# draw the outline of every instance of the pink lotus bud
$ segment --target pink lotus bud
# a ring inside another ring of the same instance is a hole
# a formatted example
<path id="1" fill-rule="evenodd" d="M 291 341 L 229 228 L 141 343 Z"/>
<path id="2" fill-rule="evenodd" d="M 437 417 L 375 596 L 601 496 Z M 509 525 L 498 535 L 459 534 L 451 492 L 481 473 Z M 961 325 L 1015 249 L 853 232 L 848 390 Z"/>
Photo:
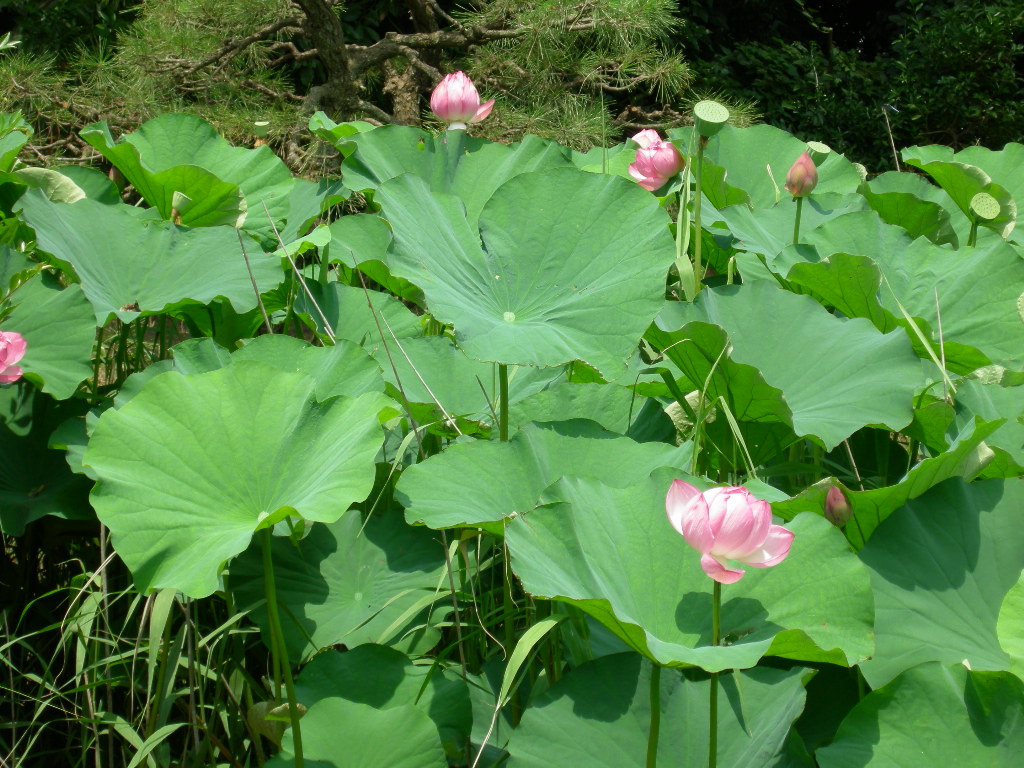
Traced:
<path id="1" fill-rule="evenodd" d="M 494 104 L 494 100 L 481 104 L 478 92 L 471 80 L 461 70 L 444 77 L 432 93 L 430 100 L 431 109 L 436 116 L 449 124 L 449 129 L 465 129 L 467 123 L 480 122 L 489 115 Z"/>
<path id="2" fill-rule="evenodd" d="M 827 493 L 825 502 L 824 511 L 825 517 L 834 525 L 840 528 L 844 526 L 849 519 L 852 513 L 852 509 L 847 498 L 841 489 L 836 486 L 832 486 Z"/>
<path id="3" fill-rule="evenodd" d="M 778 565 L 789 553 L 794 533 L 773 523 L 769 502 L 757 499 L 744 487 L 716 487 L 704 492 L 680 480 L 674 480 L 666 496 L 666 509 L 670 522 L 692 548 L 701 554 L 701 567 L 708 576 L 720 583 L 727 584 L 737 582 L 746 571 L 730 569 L 727 561 L 732 560 L 754 567 L 763 568 Z"/>
<path id="4" fill-rule="evenodd" d="M 26 341 L 20 334 L 13 332 L 0 332 L 0 383 L 11 383 L 18 380 L 23 372 L 20 366 L 15 365 L 24 355 L 26 348 Z"/>
<path id="5" fill-rule="evenodd" d="M 657 132 L 649 129 L 640 132 L 631 138 L 639 145 L 634 162 L 628 168 L 630 175 L 644 188 L 652 192 L 659 189 L 674 176 L 680 172 L 684 164 L 682 156 L 672 143 L 661 139 Z"/>
<path id="6" fill-rule="evenodd" d="M 794 163 L 787 174 L 785 188 L 795 197 L 804 197 L 810 194 L 817 184 L 818 180 L 817 168 L 806 150 Z"/>

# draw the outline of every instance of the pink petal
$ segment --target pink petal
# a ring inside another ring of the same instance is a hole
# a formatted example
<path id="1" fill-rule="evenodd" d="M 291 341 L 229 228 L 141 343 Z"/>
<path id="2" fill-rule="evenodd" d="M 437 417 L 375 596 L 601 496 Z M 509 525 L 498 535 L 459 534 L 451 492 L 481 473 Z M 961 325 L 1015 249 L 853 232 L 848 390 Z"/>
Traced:
<path id="1" fill-rule="evenodd" d="M 731 584 L 736 582 L 744 575 L 745 571 L 741 570 L 731 570 L 725 567 L 721 562 L 711 555 L 704 554 L 701 558 L 701 566 L 705 573 L 714 580 L 723 584 Z"/>
<path id="2" fill-rule="evenodd" d="M 759 550 L 747 556 L 737 559 L 750 566 L 762 568 L 770 567 L 778 564 L 788 556 L 794 536 L 793 532 L 781 526 L 771 525 L 767 537 Z"/>
<path id="3" fill-rule="evenodd" d="M 632 141 L 642 148 L 647 148 L 654 144 L 663 141 L 658 133 L 658 132 L 652 129 L 645 129 L 631 137 Z"/>
<path id="4" fill-rule="evenodd" d="M 480 105 L 474 115 L 470 120 L 471 123 L 476 123 L 481 121 L 489 115 L 494 105 L 495 101 L 496 100 L 492 99 Z"/>
<path id="5" fill-rule="evenodd" d="M 737 495 L 730 496 L 729 504 L 731 509 L 729 517 L 743 522 L 743 527 L 737 527 L 731 532 L 736 537 L 729 539 L 721 532 L 716 538 L 715 553 L 732 559 L 743 560 L 746 556 L 758 551 L 762 547 L 771 527 L 771 516 L 770 505 L 766 502 L 755 498 L 744 490 L 742 499 Z M 741 535 L 745 529 L 746 535 Z"/>
<path id="6" fill-rule="evenodd" d="M 683 536 L 689 546 L 703 554 L 710 552 L 714 544 L 714 538 L 710 525 L 707 504 L 702 494 L 699 493 L 684 504 L 674 504 L 670 507 L 666 504 L 670 519 L 673 525 Z M 686 493 L 684 488 L 680 493 Z"/>
<path id="7" fill-rule="evenodd" d="M 0 373 L 0 383 L 11 383 L 18 380 L 22 376 L 23 370 L 18 366 L 9 366 Z"/>

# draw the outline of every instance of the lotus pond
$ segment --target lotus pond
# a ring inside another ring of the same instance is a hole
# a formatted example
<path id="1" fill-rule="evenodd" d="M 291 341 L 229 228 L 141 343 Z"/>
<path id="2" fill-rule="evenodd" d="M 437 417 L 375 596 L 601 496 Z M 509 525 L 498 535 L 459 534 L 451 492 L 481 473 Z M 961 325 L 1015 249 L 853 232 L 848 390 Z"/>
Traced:
<path id="1" fill-rule="evenodd" d="M 508 146 L 466 134 L 311 118 L 310 129 L 343 157 L 341 179 L 297 179 L 268 147 L 233 147 L 200 118 L 168 113 L 119 138 L 100 122 L 81 131 L 111 170 L 29 167 L 16 160 L 30 130 L 16 114 L 0 119 L 0 330 L 25 341 L 14 382 L 0 386 L 0 529 L 4 533 L 0 765 L 308 767 L 316 768 L 766 766 L 1020 766 L 1024 731 L 1024 242 L 1015 217 L 1024 200 L 1024 148 L 904 148 L 899 170 L 868 174 L 839 154 L 769 126 L 731 128 L 712 109 L 696 127 L 669 132 L 682 169 L 651 192 L 631 174 L 647 139 L 583 153 L 531 136 Z M 744 488 L 761 530 L 789 541 L 781 561 L 740 546 L 716 550 L 688 515 L 734 507 L 720 487 Z M 745 571 L 731 583 L 710 576 L 716 561 Z M 686 488 L 673 519 L 669 488 Z M 796 183 L 786 174 L 806 151 Z"/>

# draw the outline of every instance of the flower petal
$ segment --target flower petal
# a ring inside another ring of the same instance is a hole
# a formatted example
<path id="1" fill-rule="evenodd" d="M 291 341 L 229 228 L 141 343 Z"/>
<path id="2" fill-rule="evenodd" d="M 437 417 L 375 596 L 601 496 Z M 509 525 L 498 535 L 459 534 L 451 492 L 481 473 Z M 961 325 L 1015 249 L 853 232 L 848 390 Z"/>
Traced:
<path id="1" fill-rule="evenodd" d="M 682 481 L 676 480 L 672 485 L 666 498 L 666 511 L 673 526 L 684 538 L 689 546 L 703 554 L 710 551 L 714 543 L 714 539 L 709 523 L 708 508 L 703 496 L 696 488 Z"/>
<path id="2" fill-rule="evenodd" d="M 495 103 L 495 99 L 492 99 L 482 104 L 481 104 L 469 122 L 474 123 L 480 122 L 489 115 Z"/>
<path id="3" fill-rule="evenodd" d="M 745 571 L 741 570 L 732 570 L 728 568 L 712 555 L 705 554 L 701 558 L 701 566 L 705 573 L 714 580 L 723 584 L 731 584 L 736 582 L 744 575 Z"/>
<path id="4" fill-rule="evenodd" d="M 769 503 L 757 499 L 743 489 L 743 494 L 731 494 L 728 501 L 730 509 L 726 518 L 744 522 L 729 533 L 736 537 L 727 540 L 721 531 L 716 538 L 715 553 L 728 558 L 742 561 L 747 556 L 761 548 L 769 532 L 772 518 Z M 746 535 L 741 535 L 745 529 Z"/>
<path id="5" fill-rule="evenodd" d="M 16 381 L 24 374 L 20 366 L 9 366 L 0 373 L 0 383 L 11 383 Z"/>
<path id="6" fill-rule="evenodd" d="M 658 132 L 652 129 L 645 129 L 631 137 L 632 141 L 642 148 L 647 148 L 654 144 L 663 141 L 658 133 Z"/>
<path id="7" fill-rule="evenodd" d="M 776 565 L 788 556 L 794 536 L 793 532 L 781 526 L 772 525 L 764 542 L 758 550 L 744 557 L 734 558 L 754 567 L 764 568 Z"/>

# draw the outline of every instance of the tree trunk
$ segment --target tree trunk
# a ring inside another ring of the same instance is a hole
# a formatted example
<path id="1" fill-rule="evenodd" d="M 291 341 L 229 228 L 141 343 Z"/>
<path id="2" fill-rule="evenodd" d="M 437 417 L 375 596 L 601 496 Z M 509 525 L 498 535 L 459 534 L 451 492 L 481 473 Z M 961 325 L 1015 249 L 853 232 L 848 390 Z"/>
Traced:
<path id="1" fill-rule="evenodd" d="M 349 120 L 356 116 L 361 100 L 359 93 L 360 85 L 353 79 L 345 39 L 344 29 L 340 19 L 326 0 L 292 0 L 305 14 L 303 27 L 316 49 L 318 58 L 323 65 L 326 73 L 326 82 L 311 89 L 306 99 L 306 107 L 323 109 L 332 119 L 340 121 Z"/>

